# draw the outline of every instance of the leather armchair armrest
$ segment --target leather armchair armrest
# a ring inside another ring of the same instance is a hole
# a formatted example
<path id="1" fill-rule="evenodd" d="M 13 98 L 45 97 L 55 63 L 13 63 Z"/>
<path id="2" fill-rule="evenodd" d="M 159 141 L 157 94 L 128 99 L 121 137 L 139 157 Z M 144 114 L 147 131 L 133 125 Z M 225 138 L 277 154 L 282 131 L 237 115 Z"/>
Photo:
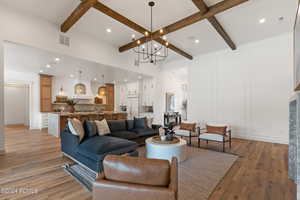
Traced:
<path id="1" fill-rule="evenodd" d="M 105 199 L 114 200 L 142 200 L 140 199 L 147 200 L 177 200 L 177 191 L 176 193 L 168 187 L 160 187 L 141 185 L 127 183 L 111 181 L 103 179 L 104 178 L 99 178 L 94 182 L 93 187 L 93 200 L 101 200 Z"/>
<path id="2" fill-rule="evenodd" d="M 171 163 L 170 180 L 169 189 L 173 191 L 174 191 L 176 199 L 177 199 L 178 191 L 178 161 L 176 157 L 173 157 Z"/>

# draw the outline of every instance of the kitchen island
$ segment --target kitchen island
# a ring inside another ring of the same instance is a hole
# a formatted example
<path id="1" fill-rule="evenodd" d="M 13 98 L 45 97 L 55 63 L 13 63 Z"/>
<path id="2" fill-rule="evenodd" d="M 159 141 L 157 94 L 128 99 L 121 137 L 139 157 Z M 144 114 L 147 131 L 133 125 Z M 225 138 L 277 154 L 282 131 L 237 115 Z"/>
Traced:
<path id="1" fill-rule="evenodd" d="M 127 119 L 127 113 L 123 112 L 77 112 L 73 113 L 65 112 L 53 112 L 48 114 L 48 133 L 49 133 L 55 136 L 59 137 L 60 133 L 66 126 L 68 118 L 76 118 L 83 122 L 85 120 L 100 120 L 104 119 L 111 120 L 122 120 Z"/>

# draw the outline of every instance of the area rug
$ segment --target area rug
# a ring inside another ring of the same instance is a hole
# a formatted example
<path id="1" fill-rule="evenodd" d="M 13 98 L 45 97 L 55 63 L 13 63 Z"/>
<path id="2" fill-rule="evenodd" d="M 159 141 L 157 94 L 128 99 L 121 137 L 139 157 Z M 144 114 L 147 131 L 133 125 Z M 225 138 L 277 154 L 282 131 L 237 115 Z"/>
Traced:
<path id="1" fill-rule="evenodd" d="M 195 148 L 196 147 L 187 147 L 187 160 L 179 163 L 178 176 L 179 174 L 179 189 L 178 194 L 179 200 L 207 200 L 214 189 L 234 163 L 237 160 L 238 156 L 218 152 Z M 90 191 L 92 190 L 92 181 L 95 180 L 95 175 L 91 173 L 87 170 L 77 164 L 72 166 L 65 166 L 65 170 L 71 175 L 80 183 L 86 188 Z M 145 157 L 145 147 L 141 147 L 138 149 L 141 157 Z"/>

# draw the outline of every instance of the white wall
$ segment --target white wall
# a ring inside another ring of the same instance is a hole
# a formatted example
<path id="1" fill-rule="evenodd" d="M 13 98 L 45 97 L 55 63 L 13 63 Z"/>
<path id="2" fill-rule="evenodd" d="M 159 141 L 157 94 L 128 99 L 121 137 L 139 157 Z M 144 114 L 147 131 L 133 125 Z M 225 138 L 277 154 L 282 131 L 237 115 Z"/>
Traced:
<path id="1" fill-rule="evenodd" d="M 5 82 L 9 83 L 13 83 L 26 84 L 30 86 L 29 92 L 30 100 L 30 129 L 41 129 L 41 123 L 40 102 L 40 96 L 39 79 L 39 75 L 36 73 L 30 73 L 18 72 L 9 70 L 5 70 L 4 77 Z"/>
<path id="2" fill-rule="evenodd" d="M 5 143 L 4 126 L 4 48 L 3 43 L 1 39 L 1 30 L 0 33 L 0 156 L 5 150 Z"/>
<path id="3" fill-rule="evenodd" d="M 15 84 L 9 83 L 11 84 L 5 84 L 4 92 L 5 118 L 5 125 L 16 125 L 16 124 L 20 125 L 20 124 L 24 125 L 29 126 L 29 86 L 22 84 Z"/>
<path id="4" fill-rule="evenodd" d="M 166 93 L 174 93 L 175 97 L 175 108 L 176 112 L 180 112 L 181 113 L 182 104 L 183 100 L 187 97 L 183 89 L 183 85 L 187 85 L 187 79 L 178 76 L 176 72 L 181 69 L 177 69 L 185 66 L 180 65 L 176 66 L 175 66 L 171 64 L 170 67 L 167 63 L 162 69 L 162 71 L 158 74 L 161 74 L 157 77 L 156 86 L 155 100 L 154 107 L 154 118 L 155 122 L 162 124 L 163 124 L 163 114 L 165 113 L 166 109 Z"/>
<path id="5" fill-rule="evenodd" d="M 181 60 L 165 64 L 171 66 L 189 66 L 189 84 L 188 119 L 190 121 L 205 122 L 209 121 L 229 123 L 233 128 L 233 136 L 241 138 L 282 143 L 288 143 L 288 108 L 289 98 L 293 91 L 293 47 L 292 34 L 288 34 L 241 46 L 235 51 L 225 50 L 197 57 L 192 61 Z"/>

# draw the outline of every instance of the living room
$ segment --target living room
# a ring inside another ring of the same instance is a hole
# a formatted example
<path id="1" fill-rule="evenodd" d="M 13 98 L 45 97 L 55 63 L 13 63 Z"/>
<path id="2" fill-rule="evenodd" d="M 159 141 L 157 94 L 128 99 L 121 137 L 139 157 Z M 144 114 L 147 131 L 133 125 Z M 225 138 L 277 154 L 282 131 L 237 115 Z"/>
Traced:
<path id="1" fill-rule="evenodd" d="M 219 1 L 203 0 L 181 1 L 129 1 L 57 0 L 44 2 L 32 0 L 22 2 L 14 0 L 2 0 L 0 4 L 0 77 L 1 83 L 0 152 L 0 199 L 135 199 L 254 199 L 296 199 L 299 192 L 297 188 L 297 133 L 298 129 L 297 110 L 298 63 L 297 56 L 297 2 L 229 0 Z M 41 77 L 52 77 L 51 98 L 43 97 Z M 22 98 L 11 97 L 13 88 L 26 93 Z M 73 107 L 71 100 L 93 101 Z M 121 164 L 132 170 L 127 171 L 115 166 Z M 107 96 L 112 85 L 114 98 Z M 127 189 L 119 189 L 125 182 Z M 141 170 L 138 176 L 133 170 Z M 107 146 L 97 150 L 98 146 Z M 107 190 L 108 181 L 111 187 Z"/>

